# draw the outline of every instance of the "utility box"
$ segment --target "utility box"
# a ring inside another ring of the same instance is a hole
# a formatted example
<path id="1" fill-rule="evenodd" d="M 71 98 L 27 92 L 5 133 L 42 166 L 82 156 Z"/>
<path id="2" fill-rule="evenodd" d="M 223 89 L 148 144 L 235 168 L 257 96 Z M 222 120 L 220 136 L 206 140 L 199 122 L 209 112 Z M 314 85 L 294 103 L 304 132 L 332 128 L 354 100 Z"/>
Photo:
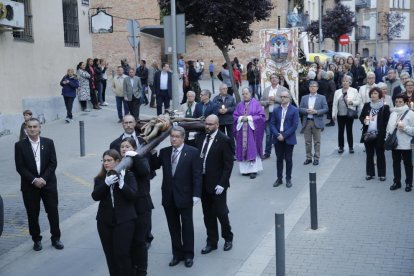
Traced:
<path id="1" fill-rule="evenodd" d="M 24 21 L 24 5 L 25 4 L 7 0 L 0 0 L 0 29 L 2 29 L 2 27 L 6 27 L 13 28 L 24 29 L 25 26 Z"/>

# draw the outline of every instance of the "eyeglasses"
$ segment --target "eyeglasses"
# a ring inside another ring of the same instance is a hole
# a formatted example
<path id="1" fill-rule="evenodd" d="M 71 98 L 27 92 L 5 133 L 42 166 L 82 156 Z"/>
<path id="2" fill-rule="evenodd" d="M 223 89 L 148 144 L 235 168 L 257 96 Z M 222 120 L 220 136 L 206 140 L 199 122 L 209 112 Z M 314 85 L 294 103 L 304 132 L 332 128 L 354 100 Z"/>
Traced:
<path id="1" fill-rule="evenodd" d="M 289 98 L 289 96 L 281 96 L 281 98 Z"/>

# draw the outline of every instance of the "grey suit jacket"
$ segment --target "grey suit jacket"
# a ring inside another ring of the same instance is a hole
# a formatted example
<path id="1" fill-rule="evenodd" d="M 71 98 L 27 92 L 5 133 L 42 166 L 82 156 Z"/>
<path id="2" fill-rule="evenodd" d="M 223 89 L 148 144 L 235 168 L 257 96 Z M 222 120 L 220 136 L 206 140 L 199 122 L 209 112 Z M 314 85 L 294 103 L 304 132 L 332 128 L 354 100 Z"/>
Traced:
<path id="1" fill-rule="evenodd" d="M 139 77 L 135 76 L 133 77 L 134 81 L 133 86 L 131 84 L 131 76 L 130 78 L 129 76 L 125 78 L 123 84 L 123 89 L 124 97 L 127 97 L 128 101 L 132 101 L 132 94 L 137 99 L 141 97 L 142 87 L 141 82 Z"/>
<path id="2" fill-rule="evenodd" d="M 267 121 L 269 119 L 269 108 L 270 104 L 268 99 L 271 86 L 268 86 L 268 87 L 264 89 L 263 94 L 260 101 L 261 105 L 265 108 L 264 109 Z M 281 102 L 281 98 L 280 96 L 281 92 L 286 91 L 292 96 L 289 90 L 283 86 L 281 85 L 279 85 L 276 94 L 274 107 L 278 107 L 279 106 Z M 270 112 L 274 112 L 272 111 L 274 110 L 270 111 Z"/>
<path id="3" fill-rule="evenodd" d="M 318 113 L 313 115 L 315 126 L 319 129 L 324 128 L 324 114 L 325 114 L 329 111 L 326 99 L 326 97 L 322 95 L 317 94 L 316 97 L 314 108 L 317 112 Z M 299 113 L 304 116 L 302 116 L 302 129 L 306 126 L 308 114 L 307 112 L 309 99 L 309 95 L 306 95 L 302 97 L 300 104 Z"/>

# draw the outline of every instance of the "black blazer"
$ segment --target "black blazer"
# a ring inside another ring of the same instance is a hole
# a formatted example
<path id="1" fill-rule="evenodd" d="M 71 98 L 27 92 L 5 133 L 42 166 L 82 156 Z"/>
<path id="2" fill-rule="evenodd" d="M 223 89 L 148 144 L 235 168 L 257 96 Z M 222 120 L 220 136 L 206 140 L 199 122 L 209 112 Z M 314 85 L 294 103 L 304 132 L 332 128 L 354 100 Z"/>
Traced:
<path id="1" fill-rule="evenodd" d="M 154 85 L 155 93 L 157 96 L 160 91 L 160 82 L 161 72 L 163 71 L 157 71 L 154 75 Z M 168 76 L 168 85 L 167 83 L 168 91 L 168 95 L 171 100 L 172 98 L 172 74 L 171 72 L 167 72 Z"/>
<path id="2" fill-rule="evenodd" d="M 114 149 L 118 151 L 120 154 L 120 147 L 122 139 L 124 134 L 121 134 L 118 138 L 111 142 L 109 147 L 110 149 Z M 145 143 L 145 141 L 140 137 L 140 133 L 139 132 L 135 132 L 136 136 L 137 137 L 140 144 L 141 145 Z"/>
<path id="3" fill-rule="evenodd" d="M 390 115 L 390 109 L 388 105 L 384 105 L 379 111 L 377 117 L 378 115 L 377 123 L 378 139 L 377 137 L 376 144 L 378 146 L 383 146 L 386 134 L 386 129 Z M 370 108 L 370 103 L 365 103 L 360 114 L 359 119 L 363 125 L 362 132 L 362 134 L 360 142 L 363 143 L 364 141 L 364 135 L 367 131 L 368 130 L 368 126 L 364 124 L 365 117 L 370 115 L 371 107 Z"/>
<path id="4" fill-rule="evenodd" d="M 201 198 L 201 181 L 202 171 L 201 162 L 199 156 L 199 151 L 195 148 L 184 144 L 176 169 L 174 176 L 172 174 L 171 158 L 172 152 L 172 146 L 161 149 L 158 157 L 153 160 L 155 168 L 160 168 L 162 165 L 163 171 L 163 179 L 161 188 L 162 190 L 162 206 L 169 206 L 173 204 L 178 208 L 188 208 L 193 206 L 193 197 L 197 197 Z"/>
<path id="5" fill-rule="evenodd" d="M 35 187 L 31 184 L 35 178 L 42 177 L 46 181 L 46 185 L 41 189 L 53 190 L 57 190 L 57 181 L 55 173 L 57 162 L 55 149 L 53 140 L 48 138 L 40 137 L 40 142 L 39 149 L 41 161 L 40 164 L 40 175 L 37 171 L 34 154 L 30 142 L 28 138 L 15 143 L 15 159 L 16 169 L 21 177 L 21 191 L 26 191 Z"/>
<path id="6" fill-rule="evenodd" d="M 121 190 L 118 185 L 114 187 L 113 195 L 114 199 L 114 208 L 112 204 L 110 189 L 106 184 L 103 178 L 95 178 L 94 189 L 91 195 L 95 201 L 100 201 L 96 218 L 97 220 L 106 224 L 120 224 L 135 219 L 137 216 L 134 205 L 137 194 L 137 185 L 135 177 L 133 173 L 127 170 L 124 180 L 125 184 Z"/>
<path id="7" fill-rule="evenodd" d="M 226 189 L 231 186 L 229 180 L 231 176 L 233 165 L 233 153 L 232 144 L 230 138 L 226 135 L 220 131 L 218 131 L 213 141 L 210 140 L 211 146 L 206 158 L 204 183 L 207 193 L 215 193 L 214 189 L 218 184 Z M 196 144 L 201 153 L 206 135 L 207 134 L 202 133 L 197 137 Z M 202 160 L 200 157 L 200 163 Z"/>
<path id="8" fill-rule="evenodd" d="M 202 111 L 203 107 L 205 104 L 202 102 L 198 102 L 195 107 L 193 114 L 194 119 L 195 118 L 198 118 L 202 116 L 207 117 L 210 115 L 214 114 L 217 115 L 218 113 L 218 107 L 214 102 L 210 100 L 206 105 L 206 107 L 204 113 L 204 115 Z M 233 111 L 234 113 L 234 110 Z"/>

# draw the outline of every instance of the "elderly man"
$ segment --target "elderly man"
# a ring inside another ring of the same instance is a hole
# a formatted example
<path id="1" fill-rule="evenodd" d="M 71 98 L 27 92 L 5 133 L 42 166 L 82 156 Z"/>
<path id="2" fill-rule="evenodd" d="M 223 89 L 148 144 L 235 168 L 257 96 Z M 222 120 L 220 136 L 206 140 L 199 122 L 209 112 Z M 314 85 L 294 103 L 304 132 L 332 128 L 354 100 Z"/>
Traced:
<path id="1" fill-rule="evenodd" d="M 234 149 L 233 121 L 233 114 L 236 105 L 234 97 L 228 94 L 227 84 L 222 83 L 219 88 L 219 94 L 213 99 L 213 103 L 218 107 L 219 129 L 224 133 L 231 139 L 231 143 Z"/>
<path id="2" fill-rule="evenodd" d="M 193 116 L 194 118 L 205 117 L 209 116 L 209 115 L 213 114 L 217 115 L 218 111 L 218 108 L 215 103 L 210 100 L 211 96 L 211 92 L 207 89 L 203 89 L 200 94 L 201 101 L 196 104 Z"/>
<path id="3" fill-rule="evenodd" d="M 271 74 L 270 79 L 271 85 L 264 89 L 263 95 L 260 101 L 261 105 L 264 107 L 266 118 L 266 125 L 265 129 L 266 135 L 266 141 L 264 159 L 270 158 L 272 142 L 272 137 L 270 129 L 270 121 L 271 115 L 275 107 L 279 106 L 281 102 L 281 98 L 280 96 L 282 91 L 289 91 L 284 87 L 279 84 L 279 77 L 275 74 Z"/>
<path id="4" fill-rule="evenodd" d="M 392 98 L 393 103 L 394 103 L 396 95 L 400 94 L 400 93 L 404 92 L 404 90 L 403 85 L 399 79 L 397 79 L 396 70 L 394 69 L 389 69 L 387 75 L 387 77 L 385 83 L 387 84 L 388 90 L 388 96 L 389 94 Z"/>
<path id="5" fill-rule="evenodd" d="M 367 75 L 367 83 L 359 88 L 359 92 L 361 99 L 362 100 L 359 108 L 360 108 L 361 111 L 363 106 L 366 103 L 371 101 L 370 97 L 369 96 L 369 92 L 372 88 L 376 86 L 375 81 L 375 73 L 373 72 L 368 72 Z"/>
<path id="6" fill-rule="evenodd" d="M 129 71 L 129 76 L 124 79 L 123 86 L 123 92 L 125 101 L 127 101 L 128 107 L 131 113 L 137 121 L 139 120 L 140 106 L 141 105 L 140 100 L 142 91 L 142 87 L 141 82 L 139 77 L 135 76 L 135 71 L 132 67 Z"/>
<path id="7" fill-rule="evenodd" d="M 273 187 L 277 187 L 283 184 L 283 163 L 286 162 L 286 187 L 288 188 L 292 187 L 291 177 L 293 164 L 292 159 L 294 146 L 297 142 L 295 133 L 298 126 L 299 118 L 298 109 L 289 103 L 292 101 L 288 92 L 282 92 L 281 96 L 282 100 L 281 105 L 273 111 L 271 119 L 271 129 L 273 137 L 277 160 L 277 180 L 274 182 Z"/>
<path id="8" fill-rule="evenodd" d="M 180 106 L 179 111 L 183 114 L 185 118 L 193 118 L 193 114 L 194 114 L 196 104 L 195 99 L 196 95 L 195 92 L 190 90 L 191 91 L 188 91 L 186 95 L 187 101 Z M 186 131 L 186 135 L 185 142 L 187 144 L 195 147 L 195 135 L 198 133 L 194 131 L 187 132 L 189 131 Z"/>
<path id="9" fill-rule="evenodd" d="M 313 165 L 319 165 L 320 152 L 321 130 L 324 126 L 324 114 L 328 112 L 328 107 L 327 102 L 325 96 L 317 94 L 318 88 L 318 82 L 314 81 L 311 81 L 309 87 L 310 95 L 305 95 L 302 99 L 300 103 L 300 107 L 299 112 L 302 116 L 302 128 L 304 132 L 305 143 L 306 149 L 306 159 L 304 165 L 312 164 L 312 156 L 313 158 Z M 314 155 L 312 155 L 312 139 L 314 146 Z"/>
<path id="10" fill-rule="evenodd" d="M 128 105 L 124 98 L 123 89 L 123 87 L 124 79 L 128 76 L 124 75 L 124 70 L 122 66 L 118 66 L 117 69 L 117 76 L 115 76 L 112 82 L 112 89 L 115 95 L 118 117 L 119 118 L 118 123 L 121 123 L 123 118 L 122 111 L 122 104 L 124 108 L 124 115 L 125 115 L 129 114 L 129 110 Z"/>
<path id="11" fill-rule="evenodd" d="M 387 76 L 388 70 L 389 69 L 387 65 L 387 61 L 385 58 L 381 58 L 380 63 L 381 64 L 378 64 L 374 72 L 375 72 L 375 83 L 383 82 L 385 77 Z"/>

